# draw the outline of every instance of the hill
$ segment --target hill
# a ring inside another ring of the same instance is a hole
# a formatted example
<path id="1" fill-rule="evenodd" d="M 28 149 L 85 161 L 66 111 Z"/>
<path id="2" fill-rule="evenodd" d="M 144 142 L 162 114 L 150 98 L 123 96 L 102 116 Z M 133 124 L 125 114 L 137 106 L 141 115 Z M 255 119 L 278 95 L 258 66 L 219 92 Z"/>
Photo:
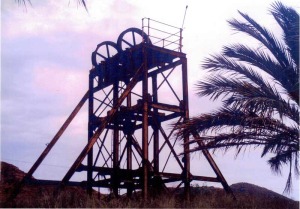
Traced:
<path id="1" fill-rule="evenodd" d="M 54 197 L 54 191 L 56 190 L 56 186 L 47 186 L 26 185 L 22 189 L 13 202 L 8 205 L 8 207 L 27 208 L 33 207 L 37 208 L 42 207 L 57 207 L 61 208 L 68 207 L 92 207 L 96 205 L 97 198 L 91 198 L 92 201 L 88 200 L 91 199 L 86 195 L 86 191 L 80 187 L 66 187 L 64 191 Z M 15 166 L 1 161 L 1 170 L 0 193 L 0 208 L 4 207 L 4 203 L 10 194 L 15 185 L 22 180 L 26 173 L 22 171 Z M 95 191 L 93 196 L 97 195 Z"/>
<path id="2" fill-rule="evenodd" d="M 239 195 L 256 196 L 262 199 L 274 199 L 285 201 L 289 201 L 290 199 L 282 195 L 275 192 L 259 186 L 248 183 L 242 182 L 244 183 L 239 183 L 233 184 L 230 186 L 234 193 Z"/>
<path id="3" fill-rule="evenodd" d="M 111 208 L 129 207 L 136 208 L 144 207 L 169 208 L 181 208 L 185 207 L 200 208 L 247 208 L 298 209 L 299 203 L 272 191 L 262 187 L 247 183 L 238 183 L 230 186 L 238 200 L 235 201 L 223 191 L 223 189 L 213 187 L 201 186 L 195 186 L 191 188 L 191 202 L 185 202 L 183 198 L 183 190 L 179 189 L 175 190 L 171 188 L 166 192 L 146 201 L 142 201 L 140 192 L 135 193 L 132 198 L 128 198 L 124 195 L 119 198 L 114 198 L 110 195 L 106 195 L 100 194 L 95 191 L 90 198 L 82 187 L 68 187 L 57 196 L 53 196 L 56 186 L 46 186 L 26 185 L 14 201 L 7 206 L 11 207 L 26 208 L 32 207 L 39 208 L 37 207 L 63 208 L 67 207 L 80 208 L 94 208 L 98 207 Z M 1 161 L 0 201 L 0 207 L 3 207 L 6 199 L 9 195 L 13 187 L 24 177 L 25 173 L 13 165 Z"/>

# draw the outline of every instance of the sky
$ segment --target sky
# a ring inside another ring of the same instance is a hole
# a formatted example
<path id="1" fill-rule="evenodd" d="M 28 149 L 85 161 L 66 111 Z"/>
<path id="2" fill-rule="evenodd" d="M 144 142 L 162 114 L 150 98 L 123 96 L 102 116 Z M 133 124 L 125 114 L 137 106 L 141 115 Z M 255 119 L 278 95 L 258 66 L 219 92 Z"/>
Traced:
<path id="1" fill-rule="evenodd" d="M 224 45 L 240 42 L 254 44 L 253 40 L 232 31 L 226 21 L 235 18 L 239 18 L 238 10 L 246 13 L 273 32 L 280 38 L 281 32 L 275 21 L 269 13 L 271 0 L 229 0 L 225 1 L 215 0 L 206 1 L 186 0 L 122 0 L 86 0 L 88 13 L 73 0 L 52 1 L 48 0 L 42 1 L 32 0 L 32 6 L 28 5 L 26 9 L 13 1 L 1 1 L 1 160 L 15 165 L 25 172 L 29 169 L 61 126 L 88 88 L 88 73 L 92 66 L 90 57 L 97 44 L 108 40 L 116 42 L 120 33 L 130 27 L 141 28 L 143 17 L 147 17 L 179 27 L 182 26 L 185 7 L 188 5 L 183 34 L 183 52 L 187 54 L 190 107 L 190 117 L 216 109 L 221 103 L 211 101 L 207 98 L 200 98 L 196 96 L 195 85 L 197 81 L 204 79 L 205 73 L 201 68 L 201 64 L 206 57 L 220 51 Z M 233 152 L 217 153 L 213 156 L 229 185 L 240 182 L 253 183 L 279 193 L 283 192 L 287 176 L 287 167 L 281 175 L 276 175 L 270 171 L 267 161 L 268 157 L 260 158 L 260 148 L 248 150 L 236 158 Z M 60 180 L 71 165 L 86 142 L 87 134 L 87 104 L 72 123 L 66 132 L 39 168 L 34 174 L 35 178 L 54 179 Z M 193 154 L 192 159 L 198 163 L 202 174 L 210 174 L 209 167 L 198 154 Z M 299 200 L 299 179 L 293 178 L 294 185 L 292 193 L 286 196 Z M 284 0 L 283 4 L 294 7 L 299 13 L 300 5 L 296 0 Z M 200 181 L 199 185 L 207 185 Z"/>

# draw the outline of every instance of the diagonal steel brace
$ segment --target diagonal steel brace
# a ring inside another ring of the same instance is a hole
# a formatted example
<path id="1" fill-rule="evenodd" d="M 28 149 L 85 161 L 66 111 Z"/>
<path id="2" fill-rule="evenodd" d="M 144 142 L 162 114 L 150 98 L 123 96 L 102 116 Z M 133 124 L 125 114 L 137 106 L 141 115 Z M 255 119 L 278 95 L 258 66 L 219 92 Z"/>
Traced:
<path id="1" fill-rule="evenodd" d="M 131 80 L 122 94 L 119 98 L 115 106 L 109 111 L 109 115 L 106 118 L 101 124 L 97 130 L 84 148 L 80 154 L 71 167 L 62 180 L 60 184 L 60 188 L 64 186 L 70 179 L 73 175 L 77 168 L 82 162 L 97 140 L 98 138 L 105 129 L 108 123 L 110 123 L 113 119 L 118 109 L 121 105 L 122 103 L 129 94 L 130 92 L 134 87 L 142 74 L 144 68 L 142 64 L 138 70 Z"/>
<path id="2" fill-rule="evenodd" d="M 220 170 L 212 157 L 207 149 L 203 149 L 202 151 L 207 160 L 217 176 L 217 177 L 222 185 L 226 192 L 232 195 L 233 199 L 237 199 L 236 198 L 234 194 Z M 199 139 L 197 141 L 198 146 L 202 147 L 205 146 L 203 142 L 200 139 L 200 138 L 199 134 L 195 131 L 193 131 L 192 134 L 195 139 Z"/>

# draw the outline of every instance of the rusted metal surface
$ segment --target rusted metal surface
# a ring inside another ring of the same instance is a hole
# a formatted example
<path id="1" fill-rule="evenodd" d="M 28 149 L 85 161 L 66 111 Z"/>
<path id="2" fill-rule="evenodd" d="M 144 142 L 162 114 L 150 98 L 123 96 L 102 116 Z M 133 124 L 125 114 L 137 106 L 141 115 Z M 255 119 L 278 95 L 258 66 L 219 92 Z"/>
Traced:
<path id="1" fill-rule="evenodd" d="M 112 183 L 114 195 L 117 197 L 119 195 L 118 192 L 118 183 L 119 185 L 118 178 L 119 160 L 119 151 L 120 153 L 119 146 L 119 135 L 118 120 L 118 116 L 116 113 L 116 115 L 113 122 L 114 123 L 113 134 L 113 168 L 114 172 L 112 178 Z M 119 85 L 118 81 L 115 81 L 114 85 L 113 83 L 113 106 L 116 106 L 118 99 L 119 89 Z M 129 95 L 130 91 L 128 94 Z"/>
<path id="2" fill-rule="evenodd" d="M 30 178 L 48 154 L 50 151 L 54 146 L 64 132 L 75 117 L 82 107 L 88 98 L 89 92 L 88 90 L 80 101 L 67 119 L 54 137 L 51 141 L 47 146 L 40 156 L 28 172 L 24 178 L 25 179 Z"/>
<path id="3" fill-rule="evenodd" d="M 127 169 L 129 172 L 132 171 L 132 157 L 133 153 L 132 146 L 132 135 L 131 135 L 134 131 L 133 127 L 132 129 L 128 130 L 127 135 L 127 141 L 126 145 L 127 149 L 127 159 L 126 163 L 127 165 Z M 130 197 L 131 197 L 133 190 L 134 185 L 133 182 L 133 176 L 134 175 L 130 174 L 128 176 L 129 183 L 130 182 L 127 189 L 127 196 Z M 127 97 L 127 107 L 130 108 L 131 108 L 132 105 L 131 100 L 132 100 L 131 93 L 129 93 Z M 125 84 L 128 85 L 128 83 Z"/>
<path id="4" fill-rule="evenodd" d="M 165 48 L 154 46 L 145 32 L 142 32 L 137 29 L 130 28 L 122 32 L 119 37 L 116 45 L 110 42 L 104 42 L 98 45 L 96 50 L 98 54 L 93 53 L 93 56 L 97 56 L 103 58 L 102 62 L 96 63 L 95 69 L 92 72 L 97 80 L 98 85 L 94 86 L 93 92 L 99 91 L 113 85 L 114 99 L 118 91 L 125 89 L 120 82 L 125 82 L 126 86 L 139 65 L 143 65 L 144 70 L 142 74 L 138 79 L 141 84 L 141 99 L 135 100 L 136 104 L 132 105 L 132 99 L 127 100 L 127 105 L 116 109 L 115 118 L 105 126 L 107 130 L 113 129 L 123 133 L 127 141 L 120 158 L 118 156 L 119 146 L 122 146 L 122 134 L 116 137 L 116 131 L 113 132 L 113 143 L 112 151 L 114 172 L 109 176 L 115 194 L 116 192 L 116 184 L 120 188 L 124 188 L 124 184 L 128 185 L 127 190 L 129 194 L 133 187 L 142 189 L 143 196 L 146 200 L 148 196 L 150 184 L 154 182 L 151 180 L 154 176 L 153 172 L 157 174 L 160 173 L 160 157 L 162 148 L 165 144 L 181 169 L 178 175 L 182 176 L 181 174 L 185 168 L 174 149 L 175 144 L 170 142 L 171 133 L 168 137 L 161 123 L 184 116 L 185 110 L 181 104 L 179 97 L 168 80 L 175 68 L 182 66 L 182 58 L 186 58 L 186 54 Z M 115 164 L 120 166 L 125 152 L 127 157 L 126 162 L 127 170 L 133 170 L 133 161 L 135 159 L 142 171 L 141 175 L 137 178 L 137 184 L 133 185 L 133 179 L 130 184 L 126 181 L 121 184 L 122 180 L 118 174 L 123 171 L 120 167 L 116 168 Z M 178 100 L 177 105 L 159 102 L 158 94 L 160 86 L 164 83 L 167 85 Z M 108 56 L 108 49 L 106 49 L 107 53 L 107 57 L 105 57 L 105 50 L 101 52 L 100 48 L 106 45 L 119 47 L 118 53 L 113 56 Z M 90 123 L 100 128 L 110 115 L 101 117 L 96 121 L 94 120 Z M 153 140 L 151 149 L 153 152 L 152 159 L 153 165 L 149 160 L 150 140 Z M 141 139 L 135 139 L 134 134 L 141 129 Z M 100 105 L 109 105 L 105 98 L 101 101 Z M 142 43 L 137 43 L 138 35 L 142 36 Z M 150 79 L 152 79 L 152 90 L 148 89 Z M 160 75 L 163 79 L 158 84 L 157 77 Z M 164 179 L 163 182 L 172 182 L 173 180 Z M 106 185 L 108 182 L 103 180 L 101 185 Z M 98 172 L 98 175 L 107 175 L 102 172 Z M 153 136 L 149 136 L 149 127 Z M 114 76 L 110 71 L 116 72 Z M 160 141 L 164 145 L 160 147 Z M 109 167 L 109 163 L 103 165 Z M 114 82 L 119 82 L 116 86 Z"/>
<path id="5" fill-rule="evenodd" d="M 159 172 L 159 128 L 157 128 L 161 125 L 157 124 L 152 124 L 153 132 L 153 154 L 154 168 L 154 172 L 157 173 Z M 153 103 L 151 104 L 157 104 L 158 102 L 157 77 L 157 75 L 156 75 L 152 77 L 152 85 L 153 99 Z M 158 108 L 153 106 L 152 106 L 154 110 L 153 115 L 154 120 L 157 121 L 158 112 Z"/>
<path id="6" fill-rule="evenodd" d="M 189 136 L 187 135 L 185 135 L 184 140 L 184 174 L 185 180 L 184 178 L 185 190 L 185 195 L 187 200 L 190 200 L 190 162 L 189 141 Z M 183 94 L 183 103 L 182 103 L 184 111 L 184 121 L 188 120 L 189 118 L 189 112 L 188 89 L 187 66 L 187 62 L 186 58 L 181 58 L 183 64 L 182 65 L 182 74 Z"/>
<path id="7" fill-rule="evenodd" d="M 179 106 L 173 105 L 168 104 L 158 103 L 154 101 L 152 102 L 154 103 L 149 103 L 149 106 L 153 108 L 154 108 L 155 112 L 157 110 L 163 110 L 172 112 L 183 113 L 182 107 L 181 109 Z M 158 113 L 159 112 L 155 113 L 158 114 Z"/>
<path id="8" fill-rule="evenodd" d="M 208 150 L 204 149 L 202 151 L 207 160 L 217 176 L 217 178 L 220 182 L 227 193 L 231 194 L 234 199 L 236 199 L 236 198 L 230 187 L 227 182 L 222 173 L 213 159 Z M 195 130 L 192 134 L 195 139 L 198 139 L 197 142 L 200 147 L 203 147 L 204 145 L 204 143 L 200 140 L 200 136 L 199 135 Z"/>
<path id="9" fill-rule="evenodd" d="M 93 180 L 93 173 L 92 169 L 93 165 L 93 149 L 91 149 L 88 154 L 87 159 L 87 165 L 89 169 L 87 171 L 87 183 L 88 181 L 87 189 L 89 194 L 92 194 L 92 187 L 91 183 Z M 89 87 L 88 110 L 89 115 L 88 116 L 88 120 L 91 121 L 92 121 L 92 117 L 94 110 L 94 102 L 93 93 L 94 83 L 91 81 L 93 81 L 93 77 L 92 73 L 90 73 L 89 78 Z M 93 130 L 91 126 L 88 126 L 88 140 L 92 138 L 93 134 Z"/>
<path id="10" fill-rule="evenodd" d="M 176 160 L 178 164 L 181 168 L 182 169 L 184 170 L 184 167 L 181 162 L 178 156 L 178 155 L 173 148 L 173 147 L 163 128 L 157 124 L 155 124 L 159 127 L 159 131 L 160 130 L 162 135 L 165 140 L 166 143 L 169 147 L 171 151 L 171 152 Z"/>
<path id="11" fill-rule="evenodd" d="M 153 44 L 154 44 L 162 48 L 171 49 L 171 50 L 181 52 L 182 50 L 182 29 L 156 20 L 148 18 L 143 18 L 142 21 L 142 30 L 147 33 L 147 36 L 152 40 Z"/>
<path id="12" fill-rule="evenodd" d="M 148 63 L 147 52 L 145 48 L 143 46 L 143 55 L 144 55 L 143 59 L 144 67 L 142 85 L 143 108 L 142 114 L 143 118 L 142 125 L 143 123 L 142 134 L 142 145 L 143 157 L 142 161 L 143 173 L 143 178 L 142 176 L 143 182 L 143 188 L 142 192 L 143 194 L 143 198 L 146 199 L 148 198 L 148 99 L 149 101 L 148 94 L 148 68 L 147 70 Z"/>
<path id="13" fill-rule="evenodd" d="M 137 82 L 139 77 L 143 71 L 142 70 L 144 69 L 142 65 L 138 71 L 137 71 L 135 76 L 132 79 L 123 93 L 119 98 L 114 107 L 110 110 L 109 115 L 106 119 L 97 130 L 89 141 L 88 143 L 82 151 L 69 170 L 64 177 L 61 182 L 61 186 L 64 186 L 70 179 L 76 170 L 77 168 L 82 162 L 86 156 L 89 151 L 93 148 L 93 146 L 102 132 L 105 130 L 107 124 L 113 120 L 115 114 L 122 103 L 128 95 L 133 87 L 135 86 Z"/>

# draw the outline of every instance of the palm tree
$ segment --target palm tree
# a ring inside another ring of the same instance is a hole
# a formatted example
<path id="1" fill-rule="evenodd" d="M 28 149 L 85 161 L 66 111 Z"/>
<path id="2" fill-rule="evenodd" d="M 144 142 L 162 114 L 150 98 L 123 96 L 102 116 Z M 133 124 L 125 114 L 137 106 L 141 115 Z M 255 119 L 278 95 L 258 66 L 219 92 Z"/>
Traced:
<path id="1" fill-rule="evenodd" d="M 26 10 L 27 8 L 27 4 L 30 4 L 32 7 L 32 4 L 30 0 L 16 0 L 16 1 L 19 5 L 23 5 L 25 8 Z M 77 5 L 81 5 L 85 7 L 83 8 L 87 9 L 85 10 L 88 11 L 87 6 L 85 0 L 75 0 L 77 1 Z"/>
<path id="2" fill-rule="evenodd" d="M 200 140 L 204 146 L 196 146 L 190 151 L 194 152 L 204 149 L 222 150 L 235 149 L 238 153 L 249 146 L 263 147 L 261 157 L 269 153 L 273 156 L 267 160 L 273 172 L 280 173 L 284 164 L 289 165 L 289 174 L 284 192 L 290 192 L 292 180 L 292 171 L 294 167 L 295 175 L 299 176 L 299 166 L 298 162 L 299 152 L 299 48 L 299 14 L 292 8 L 284 6 L 281 2 L 272 3 L 270 12 L 283 31 L 283 41 L 278 40 L 270 31 L 260 25 L 245 13 L 239 12 L 243 19 L 242 21 L 234 19 L 228 22 L 235 31 L 244 33 L 257 40 L 260 46 L 255 48 L 240 44 L 225 46 L 220 54 L 206 58 L 203 64 L 203 68 L 209 71 L 209 75 L 206 81 L 197 82 L 197 95 L 202 96 L 210 96 L 210 100 L 222 99 L 222 107 L 214 112 L 194 117 L 178 126 L 178 136 L 181 137 L 195 130 L 199 133 L 200 139 L 193 138 L 189 143 L 194 144 Z"/>

